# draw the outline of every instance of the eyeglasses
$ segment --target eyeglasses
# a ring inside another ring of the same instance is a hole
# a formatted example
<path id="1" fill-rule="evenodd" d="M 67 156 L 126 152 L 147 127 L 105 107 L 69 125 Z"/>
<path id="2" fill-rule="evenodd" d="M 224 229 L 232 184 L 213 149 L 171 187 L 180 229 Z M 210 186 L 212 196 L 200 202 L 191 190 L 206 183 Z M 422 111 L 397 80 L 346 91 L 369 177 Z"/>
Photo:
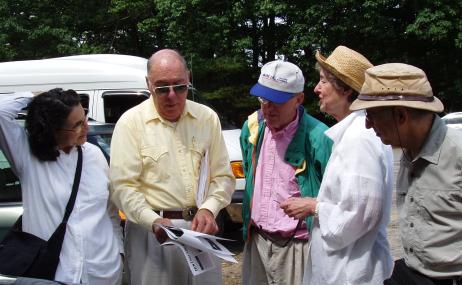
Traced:
<path id="1" fill-rule="evenodd" d="M 258 101 L 263 105 L 268 105 L 266 104 L 270 103 L 275 106 L 280 106 L 286 103 L 276 103 L 272 101 L 266 99 L 262 97 L 257 97 Z"/>
<path id="2" fill-rule="evenodd" d="M 258 101 L 262 104 L 265 105 L 269 103 L 270 101 L 266 99 L 261 97 L 257 97 Z"/>
<path id="3" fill-rule="evenodd" d="M 84 112 L 85 116 L 84 119 L 75 124 L 72 128 L 61 128 L 58 130 L 74 132 L 76 133 L 80 133 L 86 124 L 87 124 L 88 120 L 88 109 L 84 108 Z"/>
<path id="4" fill-rule="evenodd" d="M 85 117 L 85 119 L 81 121 L 80 121 L 73 127 L 69 129 L 65 128 L 61 128 L 58 130 L 74 132 L 76 133 L 80 133 L 84 127 L 87 123 L 88 121 L 88 117 Z"/>
<path id="5" fill-rule="evenodd" d="M 389 116 L 388 112 L 391 112 L 395 109 L 391 108 L 382 108 L 378 107 L 380 108 L 365 109 L 364 111 L 366 118 L 366 120 L 370 122 L 371 123 L 378 118 L 382 116 Z"/>
<path id="6" fill-rule="evenodd" d="M 172 89 L 174 93 L 179 94 L 181 94 L 187 91 L 187 90 L 191 88 L 191 85 L 189 84 L 180 84 L 176 85 L 172 85 L 155 87 L 154 90 L 155 95 L 160 96 L 165 96 L 169 94 L 171 89 Z"/>

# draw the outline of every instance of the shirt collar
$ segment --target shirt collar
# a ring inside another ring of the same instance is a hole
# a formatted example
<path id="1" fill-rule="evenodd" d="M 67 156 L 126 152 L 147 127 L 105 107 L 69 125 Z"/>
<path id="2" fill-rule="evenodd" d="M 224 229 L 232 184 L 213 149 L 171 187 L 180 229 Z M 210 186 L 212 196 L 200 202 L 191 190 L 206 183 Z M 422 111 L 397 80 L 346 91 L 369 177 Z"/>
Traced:
<path id="1" fill-rule="evenodd" d="M 294 134 L 298 126 L 299 122 L 300 110 L 297 110 L 297 114 L 293 121 L 292 121 L 286 126 L 282 129 L 278 131 L 272 132 L 272 136 L 276 138 L 279 137 L 283 136 L 287 136 L 289 134 Z M 269 127 L 267 126 L 266 126 L 267 128 Z"/>
<path id="2" fill-rule="evenodd" d="M 433 164 L 437 164 L 439 159 L 442 145 L 447 131 L 447 127 L 437 114 L 435 114 L 431 130 L 424 143 L 420 152 L 415 159 L 421 158 L 426 160 Z"/>
<path id="3" fill-rule="evenodd" d="M 335 142 L 339 141 L 345 132 L 357 117 L 364 117 L 365 113 L 362 111 L 355 111 L 350 114 L 346 117 L 337 123 L 325 132 L 326 136 L 328 136 L 331 140 Z"/>
<path id="4" fill-rule="evenodd" d="M 145 123 L 147 123 L 150 121 L 157 120 L 163 123 L 167 123 L 168 124 L 173 123 L 168 121 L 161 117 L 159 113 L 155 107 L 154 100 L 151 95 L 151 97 L 147 100 L 150 100 L 150 103 L 146 105 L 145 111 L 146 113 L 146 117 Z M 193 102 L 189 100 L 186 100 L 185 108 L 180 116 L 180 119 L 177 121 L 183 120 L 181 119 L 187 115 L 191 116 L 193 118 L 197 118 L 198 116 L 197 110 L 193 107 L 193 105 L 198 103 Z"/>

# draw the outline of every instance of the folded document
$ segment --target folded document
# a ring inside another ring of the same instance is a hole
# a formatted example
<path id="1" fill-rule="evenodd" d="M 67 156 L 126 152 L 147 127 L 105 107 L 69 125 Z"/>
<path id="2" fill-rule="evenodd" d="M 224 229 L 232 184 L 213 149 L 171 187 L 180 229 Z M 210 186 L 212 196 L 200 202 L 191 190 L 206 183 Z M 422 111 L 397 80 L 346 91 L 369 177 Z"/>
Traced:
<path id="1" fill-rule="evenodd" d="M 194 276 L 210 270 L 216 267 L 211 256 L 214 255 L 228 262 L 237 263 L 236 259 L 232 256 L 235 255 L 217 240 L 231 240 L 210 235 L 176 227 L 161 225 L 157 225 L 163 229 L 169 238 L 162 246 L 169 245 L 174 245 L 179 246 L 183 253 L 191 271 Z"/>

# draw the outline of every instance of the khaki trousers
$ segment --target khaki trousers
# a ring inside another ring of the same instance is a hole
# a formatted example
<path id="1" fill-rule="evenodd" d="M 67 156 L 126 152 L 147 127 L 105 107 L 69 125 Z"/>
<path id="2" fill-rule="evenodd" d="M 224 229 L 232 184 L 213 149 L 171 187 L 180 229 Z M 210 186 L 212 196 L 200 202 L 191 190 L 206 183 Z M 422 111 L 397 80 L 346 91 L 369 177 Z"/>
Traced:
<path id="1" fill-rule="evenodd" d="M 242 271 L 242 279 L 244 285 L 264 285 L 268 284 L 289 285 L 299 285 L 302 281 L 305 268 L 305 263 L 308 253 L 309 240 L 295 240 L 291 241 L 284 247 L 277 245 L 270 240 L 265 238 L 256 231 L 252 230 L 250 240 L 245 244 Z"/>
<path id="2" fill-rule="evenodd" d="M 210 271 L 194 277 L 191 273 L 184 256 L 181 250 L 175 246 L 160 246 L 154 234 L 147 231 L 139 225 L 127 221 L 125 229 L 125 243 L 126 263 L 127 277 L 131 285 L 146 285 L 150 284 L 161 285 L 193 285 L 222 284 L 221 262 L 218 258 L 214 259 L 216 267 Z M 190 223 L 183 220 L 172 220 L 175 226 L 189 229 Z"/>

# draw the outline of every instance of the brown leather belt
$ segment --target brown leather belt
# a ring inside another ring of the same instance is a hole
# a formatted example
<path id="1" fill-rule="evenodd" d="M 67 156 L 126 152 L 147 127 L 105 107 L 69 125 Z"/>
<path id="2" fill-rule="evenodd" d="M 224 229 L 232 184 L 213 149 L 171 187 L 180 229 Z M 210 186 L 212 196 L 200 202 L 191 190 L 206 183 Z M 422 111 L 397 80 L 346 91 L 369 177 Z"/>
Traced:
<path id="1" fill-rule="evenodd" d="M 292 233 L 290 237 L 286 237 L 277 232 L 275 233 L 270 233 L 265 231 L 258 226 L 253 224 L 251 225 L 251 229 L 255 232 L 259 234 L 261 236 L 266 240 L 268 240 L 277 245 L 281 247 L 284 247 L 288 245 L 291 241 L 298 240 L 295 236 L 296 233 L 300 226 L 303 220 L 299 220 L 296 227 Z"/>
<path id="2" fill-rule="evenodd" d="M 155 210 L 153 211 L 161 216 L 161 217 L 171 219 L 182 219 L 188 221 L 192 221 L 194 217 L 197 212 L 197 207 L 190 207 L 180 210 Z"/>

